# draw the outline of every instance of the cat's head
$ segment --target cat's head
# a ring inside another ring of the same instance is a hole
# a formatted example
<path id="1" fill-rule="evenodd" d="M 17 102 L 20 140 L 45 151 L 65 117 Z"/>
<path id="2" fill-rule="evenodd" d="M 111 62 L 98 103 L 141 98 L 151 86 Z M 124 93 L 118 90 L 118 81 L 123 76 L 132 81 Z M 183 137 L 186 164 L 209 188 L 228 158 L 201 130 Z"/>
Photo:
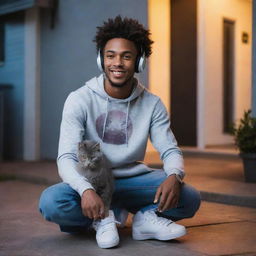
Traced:
<path id="1" fill-rule="evenodd" d="M 87 169 L 92 169 L 96 168 L 101 161 L 103 156 L 103 155 L 100 149 L 100 144 L 97 142 L 88 140 L 84 140 L 86 141 L 79 142 L 78 149 L 78 157 L 79 161 L 82 166 L 83 167 Z"/>

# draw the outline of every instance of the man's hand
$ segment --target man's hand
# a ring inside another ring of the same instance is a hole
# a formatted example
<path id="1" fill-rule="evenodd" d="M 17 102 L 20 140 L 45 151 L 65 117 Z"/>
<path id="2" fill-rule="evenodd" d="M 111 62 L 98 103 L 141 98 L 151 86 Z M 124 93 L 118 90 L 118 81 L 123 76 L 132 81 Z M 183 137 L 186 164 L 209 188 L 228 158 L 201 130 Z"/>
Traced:
<path id="1" fill-rule="evenodd" d="M 98 220 L 96 219 L 101 219 L 105 218 L 105 213 L 104 204 L 102 200 L 99 196 L 94 190 L 90 189 L 83 191 L 83 193 L 81 199 L 81 205 L 83 213 L 85 216 L 91 219 Z"/>
<path id="2" fill-rule="evenodd" d="M 170 209 L 174 207 L 177 207 L 178 202 L 180 193 L 180 189 L 181 185 L 179 181 L 177 179 L 175 175 L 172 175 L 168 177 L 158 188 L 155 196 L 154 203 L 158 203 L 159 201 L 158 211 L 161 212 Z"/>

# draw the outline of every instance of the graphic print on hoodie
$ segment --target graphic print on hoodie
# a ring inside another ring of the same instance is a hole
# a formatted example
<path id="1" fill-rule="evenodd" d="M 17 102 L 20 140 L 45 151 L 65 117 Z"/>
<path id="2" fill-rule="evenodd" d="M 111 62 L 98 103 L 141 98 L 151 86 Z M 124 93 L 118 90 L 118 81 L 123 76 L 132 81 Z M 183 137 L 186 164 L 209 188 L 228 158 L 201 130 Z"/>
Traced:
<path id="1" fill-rule="evenodd" d="M 103 114 L 102 114 L 97 118 L 96 123 L 96 128 L 98 135 L 102 140 L 104 142 L 110 144 L 120 145 L 129 143 L 128 142 L 128 141 L 132 134 L 132 124 L 131 120 L 128 115 L 128 113 L 124 113 L 123 111 L 117 110 L 112 110 L 108 112 Z"/>

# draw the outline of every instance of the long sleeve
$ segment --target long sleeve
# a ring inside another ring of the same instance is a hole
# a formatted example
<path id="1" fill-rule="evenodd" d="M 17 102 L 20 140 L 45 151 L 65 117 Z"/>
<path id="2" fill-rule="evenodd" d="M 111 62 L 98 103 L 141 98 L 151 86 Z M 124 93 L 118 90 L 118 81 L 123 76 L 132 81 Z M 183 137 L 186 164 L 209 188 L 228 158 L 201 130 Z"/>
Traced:
<path id="1" fill-rule="evenodd" d="M 163 162 L 163 166 L 164 170 L 168 176 L 172 174 L 178 174 L 182 180 L 185 175 L 184 168 L 184 163 L 182 153 L 178 146 L 177 147 L 177 142 L 171 130 L 170 125 L 170 121 L 165 107 L 159 98 L 159 100 L 155 106 L 152 117 L 150 129 L 150 138 L 152 143 L 156 149 L 160 153 L 160 157 Z"/>
<path id="2" fill-rule="evenodd" d="M 79 100 L 76 96 L 75 93 L 71 93 L 68 97 L 64 105 L 61 125 L 60 132 L 59 145 L 57 162 L 59 174 L 63 181 L 67 183 L 76 191 L 81 195 L 87 189 L 93 189 L 92 185 L 91 185 L 86 178 L 79 173 L 79 169 L 77 156 L 77 152 L 78 144 L 82 139 L 84 134 L 86 115 L 80 105 Z"/>

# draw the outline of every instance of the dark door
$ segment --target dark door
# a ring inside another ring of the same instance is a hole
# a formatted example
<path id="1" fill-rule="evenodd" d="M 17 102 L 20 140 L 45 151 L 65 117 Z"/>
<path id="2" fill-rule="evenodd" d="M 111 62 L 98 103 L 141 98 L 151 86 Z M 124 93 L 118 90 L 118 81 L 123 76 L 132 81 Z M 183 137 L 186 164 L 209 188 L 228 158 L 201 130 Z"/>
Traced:
<path id="1" fill-rule="evenodd" d="M 197 0 L 171 0 L 171 126 L 176 138 L 177 138 L 179 145 L 193 146 L 197 146 L 197 106 L 196 108 L 197 100 L 197 7 Z"/>
<path id="2" fill-rule="evenodd" d="M 224 19 L 223 22 L 223 133 L 230 133 L 234 119 L 234 63 L 234 37 L 235 25 L 234 21 Z"/>

